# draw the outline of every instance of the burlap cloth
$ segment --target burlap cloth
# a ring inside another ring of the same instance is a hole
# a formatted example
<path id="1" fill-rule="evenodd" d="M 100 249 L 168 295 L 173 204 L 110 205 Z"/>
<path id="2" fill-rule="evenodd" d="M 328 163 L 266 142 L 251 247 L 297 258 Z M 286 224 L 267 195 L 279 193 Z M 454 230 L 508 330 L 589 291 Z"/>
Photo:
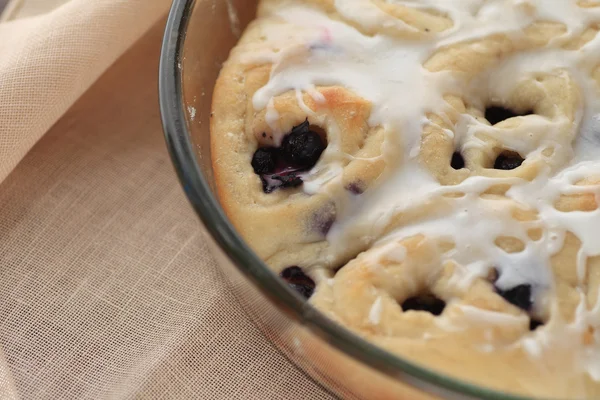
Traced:
<path id="1" fill-rule="evenodd" d="M 329 399 L 333 397 L 287 360 L 252 324 L 227 288 L 201 238 L 199 224 L 176 179 L 164 145 L 157 102 L 158 58 L 168 0 L 20 0 L 9 2 L 0 25 L 0 243 L 0 393 L 3 399 L 123 399 L 127 398 L 212 399 Z"/>

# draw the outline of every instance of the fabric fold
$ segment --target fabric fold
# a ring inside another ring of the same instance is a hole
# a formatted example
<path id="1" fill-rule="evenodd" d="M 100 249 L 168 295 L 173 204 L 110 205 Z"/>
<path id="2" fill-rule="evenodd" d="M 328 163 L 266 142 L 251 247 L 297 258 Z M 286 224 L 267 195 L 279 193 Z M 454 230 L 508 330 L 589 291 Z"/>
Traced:
<path id="1" fill-rule="evenodd" d="M 153 25 L 167 13 L 171 1 L 165 0 L 70 0 L 46 13 L 0 23 L 0 136 L 0 181 L 4 180 L 17 164 L 40 138 L 99 77 L 120 56 Z M 8 17 L 15 18 L 20 10 L 12 4 Z M 28 14 L 33 13 L 31 9 L 27 9 Z"/>

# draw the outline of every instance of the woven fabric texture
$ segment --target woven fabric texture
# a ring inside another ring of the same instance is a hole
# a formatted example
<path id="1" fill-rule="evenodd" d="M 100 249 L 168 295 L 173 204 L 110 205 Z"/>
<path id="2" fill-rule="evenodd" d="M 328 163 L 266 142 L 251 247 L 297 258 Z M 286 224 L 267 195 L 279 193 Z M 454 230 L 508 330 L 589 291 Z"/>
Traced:
<path id="1" fill-rule="evenodd" d="M 168 0 L 109 0 L 31 1 L 18 0 L 10 3 L 0 27 L 0 234 L 0 398 L 13 399 L 307 399 L 332 399 L 330 395 L 286 359 L 249 320 L 226 285 L 204 243 L 199 225 L 176 179 L 165 148 L 158 111 L 157 84 L 158 57 Z"/>
<path id="2" fill-rule="evenodd" d="M 7 8 L 7 19 L 13 19 L 0 24 L 0 122 L 0 180 L 4 179 L 27 152 L 57 120 L 121 54 L 167 11 L 168 2 L 161 0 L 69 0 L 60 4 L 56 1 L 42 2 L 45 13 L 37 15 L 26 1 L 20 0 Z M 50 4 L 57 6 L 50 9 Z"/>

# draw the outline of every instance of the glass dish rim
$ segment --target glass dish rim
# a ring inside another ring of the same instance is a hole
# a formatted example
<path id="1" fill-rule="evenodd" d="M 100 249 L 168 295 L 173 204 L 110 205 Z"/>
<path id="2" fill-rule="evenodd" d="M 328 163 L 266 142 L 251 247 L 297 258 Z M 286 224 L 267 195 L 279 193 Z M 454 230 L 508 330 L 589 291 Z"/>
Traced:
<path id="1" fill-rule="evenodd" d="M 505 393 L 460 380 L 429 369 L 395 355 L 372 344 L 333 322 L 316 310 L 284 284 L 258 257 L 246 244 L 230 223 L 204 177 L 196 160 L 194 148 L 185 120 L 180 63 L 189 20 L 196 0 L 173 0 L 165 28 L 159 66 L 159 104 L 166 144 L 174 167 L 186 195 L 198 216 L 216 244 L 241 273 L 265 296 L 278 308 L 305 326 L 316 335 L 355 360 L 404 383 L 432 394 L 450 398 L 462 399 L 466 398 L 500 400 L 533 400 L 529 397 Z"/>

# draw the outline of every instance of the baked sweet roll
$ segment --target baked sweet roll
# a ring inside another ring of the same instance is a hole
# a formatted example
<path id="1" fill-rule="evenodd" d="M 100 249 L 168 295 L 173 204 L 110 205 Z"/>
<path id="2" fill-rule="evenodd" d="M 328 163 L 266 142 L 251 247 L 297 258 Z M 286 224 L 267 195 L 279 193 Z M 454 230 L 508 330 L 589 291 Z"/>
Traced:
<path id="1" fill-rule="evenodd" d="M 262 0 L 258 14 L 223 67 L 214 92 L 211 132 L 213 163 L 220 200 L 232 222 L 258 255 L 297 291 L 334 320 L 388 350 L 448 374 L 505 391 L 546 397 L 577 398 L 600 396 L 600 235 L 595 231 L 600 224 L 600 2 L 558 0 L 549 4 L 536 0 L 458 2 L 354 0 Z"/>

